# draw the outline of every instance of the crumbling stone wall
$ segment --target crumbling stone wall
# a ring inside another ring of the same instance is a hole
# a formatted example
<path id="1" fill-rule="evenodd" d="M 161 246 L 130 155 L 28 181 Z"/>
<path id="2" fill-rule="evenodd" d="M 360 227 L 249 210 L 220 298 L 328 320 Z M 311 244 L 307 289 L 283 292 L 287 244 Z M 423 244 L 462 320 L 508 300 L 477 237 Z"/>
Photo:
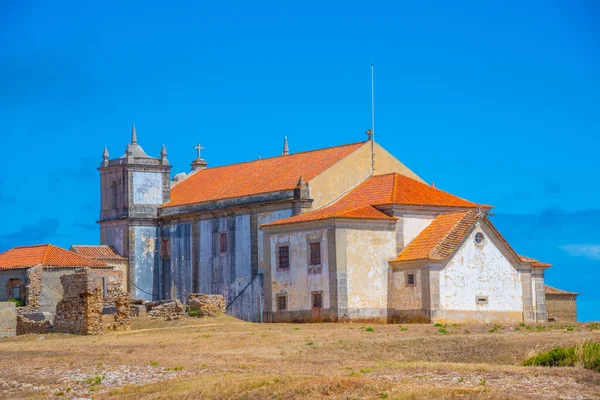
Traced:
<path id="1" fill-rule="evenodd" d="M 52 330 L 52 326 L 50 322 L 46 320 L 38 321 L 34 321 L 27 318 L 22 315 L 17 315 L 16 335 L 33 334 L 44 334 L 48 333 Z"/>
<path id="2" fill-rule="evenodd" d="M 130 296 L 119 285 L 118 290 L 113 290 L 114 300 L 114 305 L 116 308 L 116 312 L 114 316 L 114 324 L 112 325 L 112 329 L 117 331 L 120 330 L 129 330 L 131 325 L 130 314 Z"/>
<path id="3" fill-rule="evenodd" d="M 226 312 L 226 303 L 223 295 L 191 293 L 188 296 L 188 305 L 190 311 L 198 311 L 199 316 L 217 316 Z"/>
<path id="4" fill-rule="evenodd" d="M 90 334 L 98 334 L 102 332 L 102 319 L 101 317 L 103 305 L 102 288 L 98 285 L 93 272 L 88 268 L 80 270 L 77 270 L 74 274 L 61 276 L 60 280 L 64 291 L 63 298 L 58 304 L 56 308 L 56 315 L 54 319 L 54 328 L 56 332 L 73 333 L 89 335 Z"/>
<path id="5" fill-rule="evenodd" d="M 154 318 L 159 317 L 163 317 L 168 320 L 175 319 L 179 319 L 183 313 L 183 306 L 179 300 L 162 300 L 164 301 L 148 302 L 145 304 L 147 313 L 149 316 Z"/>
<path id="6" fill-rule="evenodd" d="M 31 311 L 35 311 L 39 310 L 40 306 L 40 301 L 42 288 L 43 274 L 43 266 L 37 266 L 28 269 L 26 273 L 27 279 L 27 288 L 26 305 L 23 310 Z"/>
<path id="7" fill-rule="evenodd" d="M 101 275 L 105 280 L 106 290 L 106 294 L 104 300 L 104 305 L 109 306 L 115 306 L 116 299 L 122 296 L 124 292 L 122 287 L 123 279 L 123 275 L 122 271 L 114 269 L 116 270 L 102 270 Z"/>
<path id="8" fill-rule="evenodd" d="M 17 320 L 17 312 L 15 304 L 11 302 L 0 302 L 0 338 L 16 336 Z"/>

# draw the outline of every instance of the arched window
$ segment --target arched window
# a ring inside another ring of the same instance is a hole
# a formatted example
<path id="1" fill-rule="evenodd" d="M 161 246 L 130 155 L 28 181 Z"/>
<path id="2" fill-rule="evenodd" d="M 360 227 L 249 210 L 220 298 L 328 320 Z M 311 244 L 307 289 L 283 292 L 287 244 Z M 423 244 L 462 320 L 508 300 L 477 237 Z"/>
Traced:
<path id="1" fill-rule="evenodd" d="M 116 181 L 114 181 L 111 183 L 110 190 L 110 201 L 111 209 L 117 209 L 117 186 Z"/>

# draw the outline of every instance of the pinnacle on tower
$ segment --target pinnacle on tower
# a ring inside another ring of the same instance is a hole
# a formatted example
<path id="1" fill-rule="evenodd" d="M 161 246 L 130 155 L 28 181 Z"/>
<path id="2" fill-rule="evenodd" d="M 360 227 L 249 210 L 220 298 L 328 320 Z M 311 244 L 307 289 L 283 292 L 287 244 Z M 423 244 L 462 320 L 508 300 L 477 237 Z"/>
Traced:
<path id="1" fill-rule="evenodd" d="M 282 155 L 289 155 L 289 149 L 287 136 L 284 136 L 284 143 Z"/>
<path id="2" fill-rule="evenodd" d="M 104 161 L 108 161 L 109 157 L 109 153 L 108 152 L 107 147 L 105 147 L 102 155 Z"/>
<path id="3" fill-rule="evenodd" d="M 137 138 L 135 125 L 132 125 L 132 131 L 131 144 L 137 144 Z"/>
<path id="4" fill-rule="evenodd" d="M 162 148 L 160 154 L 160 159 L 162 164 L 168 164 L 168 161 L 166 157 L 168 153 L 167 152 L 165 145 L 163 143 Z"/>

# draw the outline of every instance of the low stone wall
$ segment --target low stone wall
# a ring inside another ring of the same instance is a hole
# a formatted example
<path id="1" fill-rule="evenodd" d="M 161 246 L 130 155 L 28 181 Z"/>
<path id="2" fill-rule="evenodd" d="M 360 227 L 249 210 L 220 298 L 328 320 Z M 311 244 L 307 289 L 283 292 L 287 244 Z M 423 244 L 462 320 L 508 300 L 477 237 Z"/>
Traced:
<path id="1" fill-rule="evenodd" d="M 190 311 L 195 311 L 197 310 L 200 317 L 207 316 L 214 316 L 226 313 L 226 303 L 223 295 L 210 295 L 206 294 L 190 293 L 188 296 L 188 306 Z"/>
<path id="2" fill-rule="evenodd" d="M 58 304 L 56 308 L 56 315 L 54 319 L 54 330 L 57 332 L 83 334 L 85 335 L 102 333 L 103 330 L 101 317 L 103 305 L 102 288 L 97 284 L 95 274 L 88 268 L 76 271 L 74 274 L 61 276 L 60 280 L 64 291 L 63 298 Z"/>
<path id="3" fill-rule="evenodd" d="M 15 304 L 11 302 L 0 302 L 0 338 L 16 336 L 17 332 L 17 312 Z"/>
<path id="4" fill-rule="evenodd" d="M 168 320 L 175 319 L 179 319 L 183 313 L 183 307 L 182 303 L 178 300 L 163 300 L 161 301 L 149 302 L 145 303 L 147 314 L 151 317 L 156 318 L 158 317 L 165 318 Z"/>
<path id="5" fill-rule="evenodd" d="M 49 333 L 52 329 L 52 324 L 48 321 L 44 320 L 38 321 L 34 321 L 24 317 L 23 315 L 17 315 L 17 335 L 32 334 L 44 334 Z"/>
<path id="6" fill-rule="evenodd" d="M 564 295 L 546 294 L 546 305 L 549 321 L 562 322 L 577 322 L 577 316 L 576 295 Z"/>

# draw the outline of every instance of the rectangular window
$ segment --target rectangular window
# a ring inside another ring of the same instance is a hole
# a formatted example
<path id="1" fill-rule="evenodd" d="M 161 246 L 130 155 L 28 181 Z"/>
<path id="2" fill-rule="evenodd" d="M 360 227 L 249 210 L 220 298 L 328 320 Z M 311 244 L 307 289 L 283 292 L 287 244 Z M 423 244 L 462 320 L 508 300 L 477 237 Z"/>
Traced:
<path id="1" fill-rule="evenodd" d="M 322 293 L 320 292 L 313 292 L 312 297 L 313 308 L 321 308 L 322 306 Z"/>
<path id="2" fill-rule="evenodd" d="M 310 243 L 310 265 L 317 265 L 321 264 L 321 244 L 320 242 L 318 243 Z"/>
<path id="3" fill-rule="evenodd" d="M 161 257 L 164 258 L 169 258 L 170 256 L 170 248 L 169 239 L 162 239 L 161 244 Z"/>
<path id="4" fill-rule="evenodd" d="M 416 277 L 414 273 L 408 273 L 407 276 L 407 286 L 414 286 L 416 283 Z"/>
<path id="5" fill-rule="evenodd" d="M 228 248 L 227 233 L 221 233 L 219 237 L 219 252 L 222 253 L 226 253 L 228 252 Z"/>
<path id="6" fill-rule="evenodd" d="M 107 289 L 106 278 L 104 277 L 102 277 L 102 292 L 103 298 L 106 298 L 107 296 Z"/>
<path id="7" fill-rule="evenodd" d="M 476 299 L 476 304 L 479 305 L 487 305 L 488 303 L 488 297 L 486 296 L 477 296 Z"/>
<path id="8" fill-rule="evenodd" d="M 287 309 L 287 297 L 285 296 L 277 296 L 277 303 L 278 311 L 286 311 Z"/>
<path id="9" fill-rule="evenodd" d="M 289 246 L 281 246 L 280 248 L 279 246 L 278 261 L 278 268 L 288 268 L 290 267 L 289 256 Z"/>

